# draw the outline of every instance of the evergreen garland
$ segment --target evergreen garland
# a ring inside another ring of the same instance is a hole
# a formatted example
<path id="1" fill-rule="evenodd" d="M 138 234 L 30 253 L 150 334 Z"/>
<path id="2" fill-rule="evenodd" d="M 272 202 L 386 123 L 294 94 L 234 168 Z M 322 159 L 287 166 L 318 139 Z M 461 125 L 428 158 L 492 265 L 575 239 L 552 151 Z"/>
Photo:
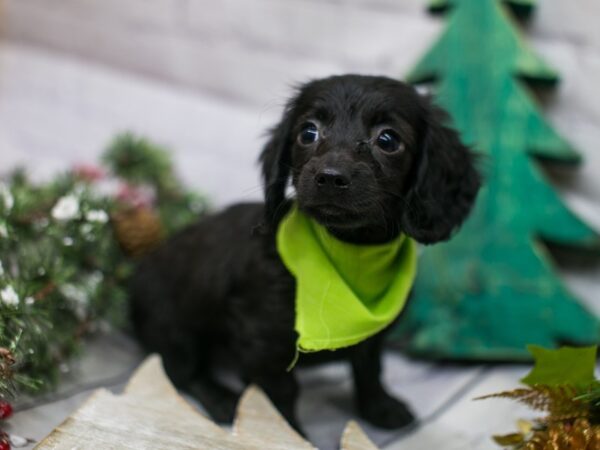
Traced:
<path id="1" fill-rule="evenodd" d="M 94 166 L 78 166 L 48 183 L 36 184 L 30 181 L 23 170 L 16 170 L 0 183 L 0 398 L 13 398 L 21 391 L 38 392 L 52 387 L 59 377 L 60 367 L 76 353 L 83 337 L 99 329 L 124 326 L 127 322 L 125 285 L 132 263 L 126 236 L 116 232 L 115 223 L 122 224 L 123 218 L 156 217 L 155 229 L 171 232 L 190 222 L 208 208 L 204 199 L 187 191 L 177 179 L 167 150 L 129 133 L 116 137 L 102 158 L 106 169 Z M 128 223 L 130 233 L 144 235 L 145 222 Z M 156 244 L 166 233 L 149 234 L 151 242 L 143 242 L 142 250 Z"/>

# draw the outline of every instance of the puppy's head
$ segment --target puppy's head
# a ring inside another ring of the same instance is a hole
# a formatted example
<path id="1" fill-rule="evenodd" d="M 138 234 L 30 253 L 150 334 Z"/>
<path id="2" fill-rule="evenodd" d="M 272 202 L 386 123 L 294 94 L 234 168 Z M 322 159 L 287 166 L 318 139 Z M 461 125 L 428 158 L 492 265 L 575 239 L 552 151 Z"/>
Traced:
<path id="1" fill-rule="evenodd" d="M 325 226 L 336 235 L 351 240 L 360 240 L 365 236 L 376 236 L 375 240 L 386 240 L 403 231 L 424 244 L 447 239 L 466 217 L 476 197 L 480 184 L 480 178 L 474 164 L 474 156 L 461 142 L 456 132 L 444 125 L 447 115 L 405 83 L 382 77 L 347 75 L 313 81 L 303 86 L 288 104 L 280 124 L 275 128 L 261 155 L 265 187 L 267 223 L 273 223 L 284 200 L 286 188 L 291 178 L 299 208 Z"/>

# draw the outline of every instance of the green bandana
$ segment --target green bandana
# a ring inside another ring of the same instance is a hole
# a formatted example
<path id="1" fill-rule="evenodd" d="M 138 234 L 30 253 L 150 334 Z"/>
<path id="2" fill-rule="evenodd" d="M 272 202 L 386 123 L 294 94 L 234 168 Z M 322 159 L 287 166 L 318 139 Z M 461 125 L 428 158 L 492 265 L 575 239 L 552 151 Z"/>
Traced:
<path id="1" fill-rule="evenodd" d="M 305 352 L 336 349 L 353 345 L 377 333 L 391 323 L 401 311 L 405 304 L 415 276 L 416 268 L 416 243 L 402 234 L 392 242 L 379 245 L 354 245 L 336 239 L 323 226 L 301 213 L 295 205 L 280 224 L 277 234 L 277 249 L 286 267 L 296 277 L 296 312 L 295 329 L 299 335 L 298 349 Z"/>

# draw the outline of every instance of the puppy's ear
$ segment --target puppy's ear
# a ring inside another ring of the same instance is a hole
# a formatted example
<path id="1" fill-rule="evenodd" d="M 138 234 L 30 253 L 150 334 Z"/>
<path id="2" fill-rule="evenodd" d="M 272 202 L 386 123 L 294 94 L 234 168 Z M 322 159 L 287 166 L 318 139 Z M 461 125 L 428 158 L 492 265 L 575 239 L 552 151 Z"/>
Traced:
<path id="1" fill-rule="evenodd" d="M 294 100 L 288 103 L 280 123 L 270 131 L 270 139 L 264 147 L 260 156 L 259 161 L 262 166 L 262 174 L 264 187 L 265 201 L 265 219 L 267 225 L 271 224 L 275 221 L 279 208 L 285 199 L 285 193 L 289 178 L 292 164 L 291 149 L 293 138 L 291 135 L 293 126 L 292 119 L 295 102 Z"/>
<path id="2" fill-rule="evenodd" d="M 476 156 L 471 150 L 461 143 L 458 133 L 445 125 L 448 118 L 446 112 L 434 105 L 427 99 L 423 98 L 425 119 L 424 128 L 420 138 L 420 146 L 412 183 L 407 194 L 403 223 L 404 230 L 419 242 L 429 244 L 449 239 L 453 231 L 461 225 L 471 210 L 481 184 L 481 178 L 476 166 Z"/>

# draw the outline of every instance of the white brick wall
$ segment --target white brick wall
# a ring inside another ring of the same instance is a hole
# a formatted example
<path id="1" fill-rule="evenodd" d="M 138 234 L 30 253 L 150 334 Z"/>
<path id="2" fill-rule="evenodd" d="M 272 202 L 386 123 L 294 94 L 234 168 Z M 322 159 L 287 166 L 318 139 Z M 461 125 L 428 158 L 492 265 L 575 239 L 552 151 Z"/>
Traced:
<path id="1" fill-rule="evenodd" d="M 211 2 L 202 0 L 5 0 L 7 35 L 12 40 L 102 63 L 123 70 L 144 75 L 260 108 L 283 104 L 292 84 L 309 78 L 342 72 L 379 73 L 400 77 L 426 49 L 439 31 L 441 23 L 424 13 L 424 0 L 222 0 Z M 575 3 L 558 0 L 545 0 L 539 7 L 529 32 L 533 45 L 563 73 L 564 82 L 547 112 L 560 131 L 582 148 L 588 162 L 572 185 L 565 187 L 565 194 L 577 210 L 600 228 L 600 214 L 592 211 L 599 208 L 600 178 L 593 176 L 600 168 L 600 152 L 594 151 L 600 136 L 600 89 L 597 82 L 600 72 L 600 32 L 595 19 L 600 16 L 600 3 L 596 0 L 579 0 Z"/>
<path id="2" fill-rule="evenodd" d="M 352 71 L 390 74 L 396 76 L 405 71 L 426 47 L 438 28 L 423 12 L 417 0 L 404 1 L 401 8 L 390 1 L 375 2 L 376 7 L 366 7 L 365 2 L 357 1 L 344 4 L 333 1 L 225 0 L 209 4 L 205 1 L 165 0 L 135 1 L 109 0 L 5 0 L 8 19 L 7 34 L 11 39 L 65 52 L 196 88 L 209 90 L 258 105 L 286 92 L 287 86 L 298 81 L 331 73 Z"/>
<path id="3" fill-rule="evenodd" d="M 276 120 L 277 111 L 258 111 L 189 91 L 173 90 L 170 86 L 117 72 L 95 65 L 55 56 L 27 47 L 7 45 L 0 47 L 0 118 L 0 144 L 4 144 L 0 157 L 2 167 L 24 164 L 38 177 L 46 178 L 74 163 L 96 161 L 99 153 L 117 131 L 134 130 L 173 148 L 178 168 L 188 183 L 207 192 L 218 205 L 242 198 L 259 198 L 258 179 L 254 164 L 263 131 Z"/>

